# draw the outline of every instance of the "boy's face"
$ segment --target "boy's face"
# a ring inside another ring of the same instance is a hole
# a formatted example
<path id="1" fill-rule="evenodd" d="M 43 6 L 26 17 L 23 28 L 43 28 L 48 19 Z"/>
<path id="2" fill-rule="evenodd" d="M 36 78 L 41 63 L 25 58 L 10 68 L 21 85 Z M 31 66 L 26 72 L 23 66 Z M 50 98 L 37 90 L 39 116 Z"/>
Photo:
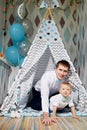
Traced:
<path id="1" fill-rule="evenodd" d="M 61 94 L 65 97 L 68 97 L 71 93 L 72 90 L 70 86 L 68 85 L 61 84 L 60 89 L 61 90 L 59 90 Z"/>
<path id="2" fill-rule="evenodd" d="M 61 64 L 60 63 L 56 69 L 56 75 L 58 79 L 62 80 L 63 79 L 67 76 L 69 69 L 68 67 Z"/>

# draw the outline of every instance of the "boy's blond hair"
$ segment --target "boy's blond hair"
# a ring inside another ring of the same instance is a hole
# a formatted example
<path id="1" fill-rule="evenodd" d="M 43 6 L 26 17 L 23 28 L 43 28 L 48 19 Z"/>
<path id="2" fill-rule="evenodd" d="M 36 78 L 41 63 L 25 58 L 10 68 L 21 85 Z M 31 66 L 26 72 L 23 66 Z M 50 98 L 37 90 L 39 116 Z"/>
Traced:
<path id="1" fill-rule="evenodd" d="M 59 90 L 61 87 L 61 85 L 65 85 L 69 86 L 72 91 L 72 85 L 68 82 L 62 82 L 60 85 Z"/>

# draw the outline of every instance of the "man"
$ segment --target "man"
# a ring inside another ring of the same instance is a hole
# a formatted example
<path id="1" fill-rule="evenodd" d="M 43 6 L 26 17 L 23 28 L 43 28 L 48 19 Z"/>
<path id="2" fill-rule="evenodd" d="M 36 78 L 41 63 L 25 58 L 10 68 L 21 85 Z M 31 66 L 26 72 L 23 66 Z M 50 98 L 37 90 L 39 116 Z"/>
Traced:
<path id="1" fill-rule="evenodd" d="M 40 80 L 40 81 L 37 82 L 33 89 L 33 98 L 31 102 L 29 103 L 31 104 L 27 104 L 27 106 L 31 106 L 34 109 L 38 110 L 42 110 L 43 112 L 43 118 L 42 123 L 46 125 L 50 125 L 53 121 L 54 122 L 56 121 L 50 117 L 49 114 L 49 97 L 50 97 L 54 94 L 58 92 L 58 88 L 60 83 L 64 81 L 65 81 L 65 79 L 68 73 L 70 68 L 70 64 L 65 60 L 63 60 L 59 61 L 56 65 L 56 66 L 55 70 L 51 71 L 48 71 L 43 74 Z"/>

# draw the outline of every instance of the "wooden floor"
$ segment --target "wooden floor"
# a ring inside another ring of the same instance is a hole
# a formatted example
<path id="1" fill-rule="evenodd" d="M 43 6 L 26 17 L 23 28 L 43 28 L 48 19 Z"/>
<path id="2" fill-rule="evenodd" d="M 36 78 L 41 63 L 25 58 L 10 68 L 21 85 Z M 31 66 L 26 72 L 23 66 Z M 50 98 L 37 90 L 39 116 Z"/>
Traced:
<path id="1" fill-rule="evenodd" d="M 4 117 L 0 117 L 0 130 L 87 130 L 87 117 L 80 117 L 80 121 L 77 120 L 72 118 L 73 117 L 60 117 L 60 120 L 57 121 L 57 123 L 55 123 L 49 126 L 46 126 L 42 125 L 41 120 L 41 118 L 39 117 L 24 117 L 16 118 Z"/>

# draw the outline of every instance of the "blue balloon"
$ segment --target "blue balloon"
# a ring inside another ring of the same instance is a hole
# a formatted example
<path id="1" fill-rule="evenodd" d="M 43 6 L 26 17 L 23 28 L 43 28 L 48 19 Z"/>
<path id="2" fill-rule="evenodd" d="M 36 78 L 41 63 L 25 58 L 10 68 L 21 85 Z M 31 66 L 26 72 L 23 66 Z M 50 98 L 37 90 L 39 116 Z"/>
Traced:
<path id="1" fill-rule="evenodd" d="M 18 44 L 21 42 L 14 41 L 12 40 L 13 45 L 16 47 L 18 47 Z"/>
<path id="2" fill-rule="evenodd" d="M 18 64 L 21 69 L 22 64 L 24 61 L 25 57 L 21 57 L 20 61 L 19 59 L 19 64 Z"/>
<path id="3" fill-rule="evenodd" d="M 18 47 L 21 42 L 15 41 L 12 40 L 14 46 L 18 48 Z M 24 40 L 22 42 L 26 40 L 28 38 L 24 37 Z"/>
<path id="4" fill-rule="evenodd" d="M 12 38 L 13 41 L 18 42 L 22 42 L 25 38 L 25 31 L 24 27 L 20 24 L 19 23 L 15 23 L 11 25 L 9 29 L 9 33 L 11 38 Z"/>
<path id="5" fill-rule="evenodd" d="M 19 61 L 19 54 L 17 48 L 15 46 L 11 46 L 7 48 L 5 52 L 5 55 L 6 59 L 11 65 L 16 66 L 18 65 Z"/>

